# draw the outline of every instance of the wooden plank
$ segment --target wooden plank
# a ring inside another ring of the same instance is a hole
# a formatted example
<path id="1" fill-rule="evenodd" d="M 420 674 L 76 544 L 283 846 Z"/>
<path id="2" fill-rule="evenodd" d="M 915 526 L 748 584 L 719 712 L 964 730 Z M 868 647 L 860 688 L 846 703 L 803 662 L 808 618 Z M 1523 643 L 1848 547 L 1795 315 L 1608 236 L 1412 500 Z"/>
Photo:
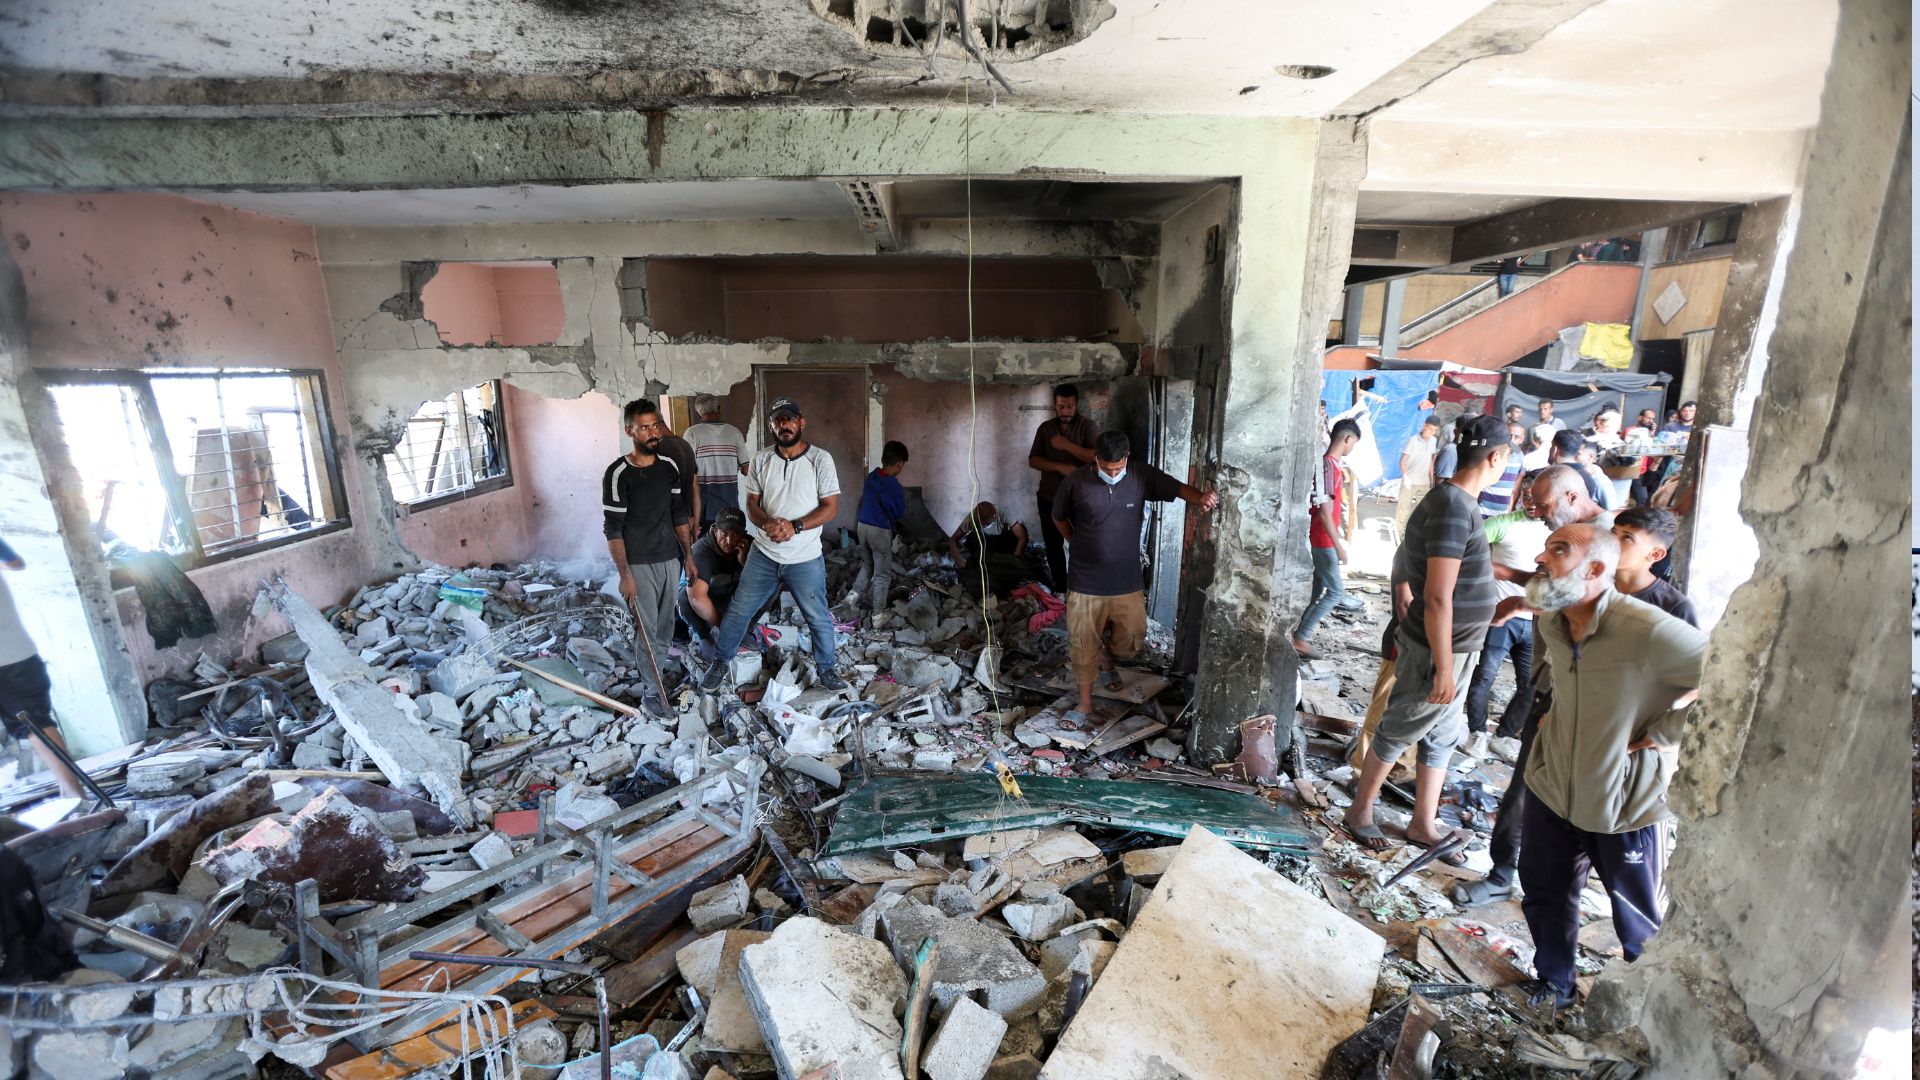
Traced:
<path id="1" fill-rule="evenodd" d="M 477 1027 L 462 1033 L 462 1020 L 447 1025 L 353 1059 L 326 1067 L 323 1074 L 329 1080 L 399 1080 L 458 1061 L 461 1057 L 459 1050 L 463 1045 L 477 1047 L 485 1046 L 486 1033 Z M 554 1019 L 557 1014 L 538 1000 L 529 999 L 513 1004 L 509 1010 L 515 1030 L 542 1020 Z"/>
<path id="2" fill-rule="evenodd" d="M 1120 685 L 1109 689 L 1096 679 L 1092 690 L 1095 696 L 1137 705 L 1143 704 L 1165 690 L 1170 684 L 1170 679 L 1143 669 L 1121 667 L 1117 669 Z M 1077 697 L 1078 687 L 1069 668 L 1063 668 L 1043 684 L 1046 689 L 1073 693 Z"/>
<path id="3" fill-rule="evenodd" d="M 634 718 L 645 718 L 645 714 L 638 708 L 618 701 L 521 661 L 510 658 L 502 658 L 507 664 L 521 669 L 603 707 Z"/>
<path id="4" fill-rule="evenodd" d="M 1070 693 L 1061 696 L 1026 721 L 1026 725 L 1060 745 L 1072 749 L 1085 749 L 1093 744 L 1098 734 L 1109 725 L 1126 718 L 1129 711 L 1126 706 L 1097 699 L 1092 712 L 1084 722 L 1071 722 L 1065 715 L 1078 707 L 1077 694 Z"/>
<path id="5" fill-rule="evenodd" d="M 618 1010 L 629 1008 L 677 974 L 676 954 L 702 936 L 689 925 L 655 942 L 636 959 L 616 965 L 605 972 L 605 980 L 610 1006 Z"/>
<path id="6" fill-rule="evenodd" d="M 1382 938 L 1219 837 L 1197 827 L 1191 832 L 1045 1064 L 1049 1080 L 1112 1080 L 1117 1077 L 1186 1076 L 1233 1080 L 1318 1076 L 1333 1047 L 1366 1024 L 1386 945 Z"/>
<path id="7" fill-rule="evenodd" d="M 1150 738 L 1166 730 L 1167 725 L 1144 715 L 1134 715 L 1125 718 L 1108 728 L 1087 748 L 1088 752 L 1098 756 L 1102 756 Z"/>
<path id="8" fill-rule="evenodd" d="M 1433 939 L 1448 959 L 1470 981 L 1482 986 L 1498 988 L 1526 982 L 1527 976 L 1516 965 L 1452 922 L 1437 920 L 1423 923 L 1431 931 Z"/>

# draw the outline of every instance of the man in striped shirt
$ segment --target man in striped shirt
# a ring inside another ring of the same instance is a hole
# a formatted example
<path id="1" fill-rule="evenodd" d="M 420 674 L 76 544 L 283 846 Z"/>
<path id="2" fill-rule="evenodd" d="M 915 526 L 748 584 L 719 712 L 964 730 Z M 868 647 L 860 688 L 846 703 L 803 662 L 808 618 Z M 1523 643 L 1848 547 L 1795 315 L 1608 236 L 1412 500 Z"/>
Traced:
<path id="1" fill-rule="evenodd" d="M 694 397 L 694 407 L 701 421 L 686 428 L 684 438 L 692 446 L 697 474 L 700 512 L 697 525 L 700 532 L 705 532 L 723 509 L 740 509 L 738 490 L 739 477 L 746 471 L 747 446 L 742 431 L 722 420 L 719 399 L 712 394 L 701 394 Z"/>
<path id="2" fill-rule="evenodd" d="M 1397 624 L 1394 661 L 1397 678 L 1356 785 L 1355 797 L 1344 818 L 1345 829 L 1360 845 L 1380 851 L 1393 845 L 1373 822 L 1373 808 L 1383 782 L 1402 753 L 1418 744 L 1415 809 L 1406 831 L 1407 842 L 1431 846 L 1447 840 L 1437 820 L 1438 801 L 1450 758 L 1463 733 L 1462 710 L 1469 673 L 1484 641 L 1495 606 L 1494 576 L 1477 500 L 1485 485 L 1504 471 L 1511 448 L 1505 423 L 1496 417 L 1479 416 L 1462 421 L 1457 436 L 1459 465 L 1452 477 L 1434 486 L 1407 520 L 1406 537 L 1395 556 L 1392 577 Z"/>

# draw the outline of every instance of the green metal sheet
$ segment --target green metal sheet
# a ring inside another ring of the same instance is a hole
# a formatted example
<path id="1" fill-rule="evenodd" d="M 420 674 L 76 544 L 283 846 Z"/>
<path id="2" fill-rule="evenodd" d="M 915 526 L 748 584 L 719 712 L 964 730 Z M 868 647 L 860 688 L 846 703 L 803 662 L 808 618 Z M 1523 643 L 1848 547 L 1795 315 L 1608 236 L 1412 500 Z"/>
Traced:
<path id="1" fill-rule="evenodd" d="M 1008 798 L 991 775 L 954 777 L 876 777 L 842 802 L 824 853 L 831 855 L 881 848 L 910 846 L 986 833 L 1074 822 L 1181 838 L 1197 823 L 1237 845 L 1306 854 L 1314 847 L 1312 836 L 1295 812 L 1251 794 L 1176 784 L 1030 776 L 1018 777 L 1024 798 Z"/>

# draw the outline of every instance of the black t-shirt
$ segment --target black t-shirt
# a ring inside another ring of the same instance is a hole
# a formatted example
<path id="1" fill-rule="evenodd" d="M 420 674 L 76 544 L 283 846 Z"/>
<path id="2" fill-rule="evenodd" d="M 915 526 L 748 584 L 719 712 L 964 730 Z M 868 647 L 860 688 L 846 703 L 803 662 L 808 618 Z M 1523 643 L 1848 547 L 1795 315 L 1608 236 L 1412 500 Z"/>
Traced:
<path id="1" fill-rule="evenodd" d="M 1395 556 L 1392 577 L 1393 583 L 1407 582 L 1413 597 L 1401 624 L 1414 640 L 1431 649 L 1424 622 L 1424 597 L 1429 557 L 1458 558 L 1460 565 L 1453 593 L 1452 646 L 1455 655 L 1477 651 L 1482 647 L 1496 603 L 1490 553 L 1476 499 L 1452 483 L 1436 484 L 1408 517 L 1404 540 Z"/>
<path id="2" fill-rule="evenodd" d="M 1100 478 L 1097 465 L 1084 466 L 1065 478 L 1054 496 L 1052 517 L 1069 523 L 1073 533 L 1069 548 L 1068 591 L 1097 596 L 1118 596 L 1143 590 L 1140 543 L 1147 501 L 1169 502 L 1179 497 L 1181 482 L 1149 464 L 1130 464 L 1118 483 L 1109 485 Z"/>
<path id="3" fill-rule="evenodd" d="M 601 487 L 605 515 L 604 528 L 606 539 L 624 538 L 629 565 L 640 565 L 681 559 L 681 547 L 673 528 L 691 520 L 683 491 L 694 483 L 690 473 L 684 476 L 671 457 L 661 454 L 647 467 L 633 466 L 624 454 L 607 467 Z"/>
<path id="4" fill-rule="evenodd" d="M 709 596 L 717 605 L 724 606 L 737 587 L 741 567 L 739 562 L 719 549 L 714 539 L 714 533 L 710 531 L 693 545 L 691 555 L 694 566 L 700 577 L 706 583 Z"/>
<path id="5" fill-rule="evenodd" d="M 1084 414 L 1077 413 L 1072 419 L 1063 423 L 1057 416 L 1038 425 L 1030 451 L 1030 457 L 1036 456 L 1058 463 L 1080 466 L 1080 460 L 1052 446 L 1051 441 L 1055 435 L 1063 435 L 1070 441 L 1086 449 L 1092 450 L 1100 434 L 1100 427 L 1092 418 Z M 1056 494 L 1065 478 L 1057 472 L 1042 471 L 1037 495 L 1043 499 L 1050 498 Z"/>
<path id="6" fill-rule="evenodd" d="M 1669 583 L 1656 577 L 1651 585 L 1641 591 L 1631 594 L 1634 598 L 1657 607 L 1697 628 L 1700 624 L 1695 610 L 1690 600 L 1676 588 Z"/>

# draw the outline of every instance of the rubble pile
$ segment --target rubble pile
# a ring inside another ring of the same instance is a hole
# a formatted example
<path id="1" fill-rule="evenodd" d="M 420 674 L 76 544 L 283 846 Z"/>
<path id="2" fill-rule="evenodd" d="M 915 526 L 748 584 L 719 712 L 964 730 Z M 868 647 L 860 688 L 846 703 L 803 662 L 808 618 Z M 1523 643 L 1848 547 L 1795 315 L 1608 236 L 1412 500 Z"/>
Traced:
<path id="1" fill-rule="evenodd" d="M 601 1052 L 638 1076 L 933 1077 L 937 1080 L 1134 1075 L 1143 1069 L 1212 1076 L 1309 1074 L 1367 1032 L 1446 1019 L 1481 1049 L 1453 1058 L 1460 1075 L 1493 1075 L 1507 1054 L 1637 1060 L 1526 1012 L 1515 989 L 1531 956 L 1515 902 L 1459 910 L 1448 889 L 1486 867 L 1484 844 L 1462 869 L 1436 862 L 1393 882 L 1418 852 L 1371 853 L 1336 827 L 1354 781 L 1346 756 L 1368 688 L 1339 653 L 1306 672 L 1297 738 L 1273 715 L 1245 721 L 1240 758 L 1205 769 L 1184 762 L 1186 684 L 1170 673 L 1171 636 L 1155 625 L 1146 656 L 1096 685 L 1092 714 L 1078 716 L 1059 599 L 1031 584 L 979 600 L 944 556 L 905 548 L 889 609 L 860 612 L 853 552 L 829 548 L 838 667 L 848 689 L 819 687 L 806 622 L 783 596 L 729 664 L 729 693 L 698 694 L 682 644 L 643 657 L 613 583 L 569 577 L 550 565 L 422 571 L 370 586 L 324 612 L 277 582 L 264 588 L 255 612 L 278 611 L 293 629 L 242 662 L 200 657 L 189 678 L 154 683 L 155 738 L 83 764 L 115 800 L 91 809 L 29 779 L 0 790 L 0 807 L 33 820 L 0 836 L 37 883 L 39 903 L 74 950 L 47 986 L 0 992 L 19 1023 L 0 1045 L 0 1063 L 59 1080 L 145 1069 L 150 1076 L 257 1076 L 265 1059 L 329 1078 L 450 1074 L 480 1053 L 517 1056 L 522 1075 L 598 1075 Z M 1446 821 L 1484 831 L 1511 770 L 1492 759 L 1462 762 L 1446 796 Z M 372 1003 L 351 1018 L 310 1011 L 346 987 Z M 1333 643 L 1378 639 L 1364 606 Z M 1596 929 L 1581 970 L 1593 972 L 1618 946 Z M 1527 1023 L 1546 1032 L 1537 1046 L 1512 1037 Z M 1604 929 L 1605 899 L 1582 901 Z"/>

